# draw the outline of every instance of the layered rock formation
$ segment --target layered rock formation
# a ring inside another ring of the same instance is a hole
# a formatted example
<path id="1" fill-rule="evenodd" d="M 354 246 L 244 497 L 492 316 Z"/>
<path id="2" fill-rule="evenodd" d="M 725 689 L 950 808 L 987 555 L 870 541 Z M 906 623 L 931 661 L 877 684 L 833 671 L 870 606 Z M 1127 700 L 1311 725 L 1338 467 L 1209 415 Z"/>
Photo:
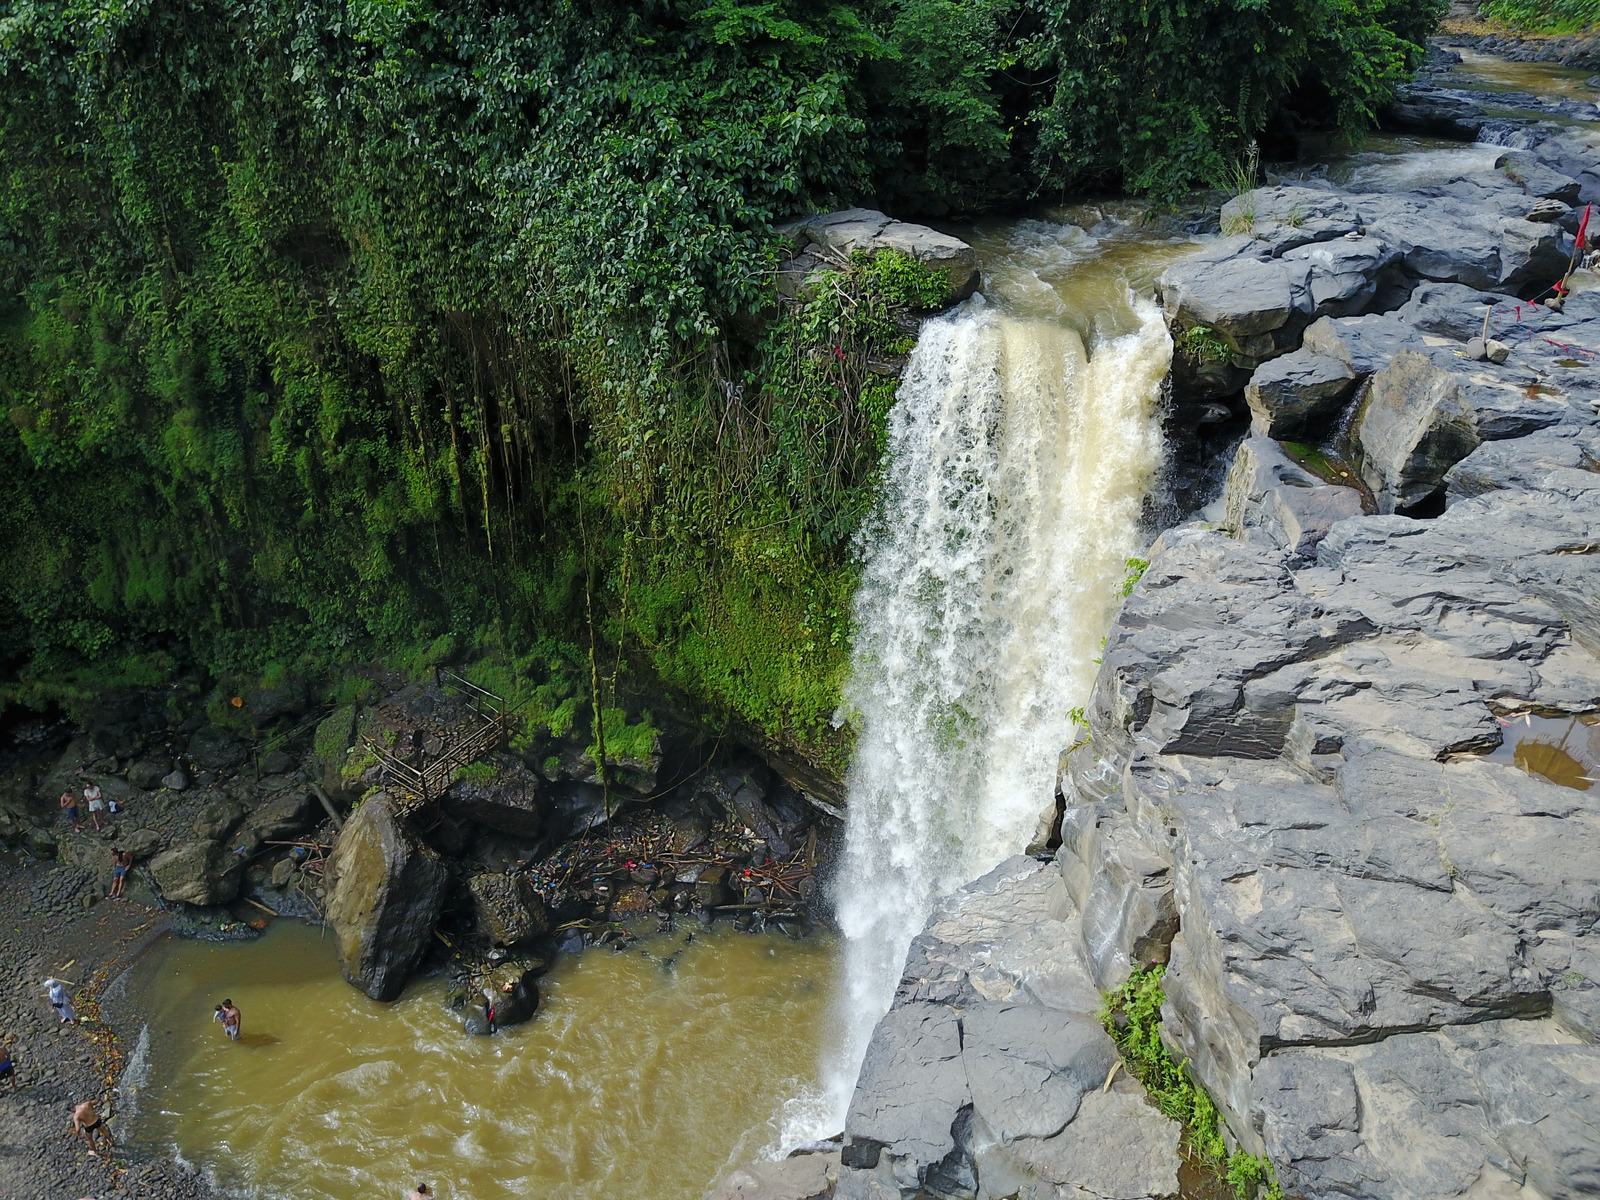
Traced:
<path id="1" fill-rule="evenodd" d="M 1109 636 L 1088 716 L 1089 740 L 1068 758 L 1060 850 L 1051 866 L 1016 859 L 944 904 L 913 947 L 894 1006 L 876 1030 L 847 1121 L 835 1197 L 1142 1197 L 1177 1193 L 1165 1171 L 1176 1135 L 1129 1085 L 1091 1086 L 1107 1048 L 1089 1014 L 1139 965 L 1166 963 L 1163 1037 L 1219 1106 L 1231 1145 L 1270 1158 L 1287 1195 L 1303 1197 L 1550 1197 L 1600 1194 L 1600 785 L 1600 474 L 1600 292 L 1578 292 L 1558 310 L 1527 302 L 1566 273 L 1577 216 L 1567 203 L 1600 195 L 1589 134 L 1533 126 L 1521 132 L 1526 161 L 1405 192 L 1345 195 L 1328 186 L 1266 189 L 1236 201 L 1224 219 L 1240 231 L 1169 270 L 1160 287 L 1175 334 L 1197 329 L 1226 355 L 1176 382 L 1201 397 L 1245 391 L 1255 426 L 1207 518 L 1166 532 Z M 1537 742 L 1533 722 L 1560 720 L 1561 744 Z M 1486 321 L 1501 362 L 1476 343 Z M 1274 438 L 1329 444 L 1331 457 Z"/>
<path id="2" fill-rule="evenodd" d="M 944 274 L 951 286 L 953 302 L 965 299 L 977 289 L 979 278 L 975 250 L 962 240 L 921 225 L 895 220 L 876 210 L 854 208 L 800 219 L 782 227 L 795 254 L 780 265 L 777 278 L 779 295 L 808 297 L 826 270 L 839 268 L 854 252 L 872 253 L 886 249 L 896 250 Z"/>

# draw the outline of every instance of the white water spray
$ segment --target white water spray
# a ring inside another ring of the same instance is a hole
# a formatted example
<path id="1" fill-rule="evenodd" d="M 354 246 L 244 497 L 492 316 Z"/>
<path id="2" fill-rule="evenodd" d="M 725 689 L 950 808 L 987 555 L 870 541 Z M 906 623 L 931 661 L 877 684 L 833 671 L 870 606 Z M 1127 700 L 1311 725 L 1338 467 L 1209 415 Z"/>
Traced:
<path id="1" fill-rule="evenodd" d="M 922 928 L 935 900 L 1022 849 L 1053 798 L 1060 755 L 1073 738 L 1069 709 L 1085 702 L 1129 557 L 1137 551 L 1142 503 L 1160 464 L 1161 439 L 1155 410 L 1172 349 L 1159 313 L 1149 301 L 1135 300 L 1120 276 L 1112 290 L 1113 326 L 1133 330 L 1096 345 L 1092 358 L 1057 304 L 1048 316 L 1027 316 L 981 299 L 925 326 L 892 410 L 882 504 L 865 535 L 865 569 L 855 608 L 857 627 L 845 708 L 860 732 L 849 779 L 847 831 L 835 897 L 845 944 L 845 979 L 822 1094 L 794 1102 L 785 1128 L 788 1146 L 839 1131 L 872 1028 L 891 1002 L 910 940 Z"/>

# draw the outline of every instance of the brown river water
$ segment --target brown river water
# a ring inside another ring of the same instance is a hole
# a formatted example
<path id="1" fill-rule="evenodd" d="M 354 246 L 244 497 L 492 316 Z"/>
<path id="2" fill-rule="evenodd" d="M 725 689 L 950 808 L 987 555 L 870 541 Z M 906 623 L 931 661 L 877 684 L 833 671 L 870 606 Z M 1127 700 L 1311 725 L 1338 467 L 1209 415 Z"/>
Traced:
<path id="1" fill-rule="evenodd" d="M 445 1002 L 445 978 L 417 979 L 393 1005 L 372 1002 L 341 980 L 332 939 L 298 922 L 278 921 L 258 943 L 170 942 L 157 946 L 136 969 L 131 994 L 149 1021 L 151 1073 L 138 1090 L 133 1140 L 173 1152 L 207 1171 L 225 1190 L 258 1200 L 399 1200 L 417 1181 L 428 1181 L 443 1200 L 519 1198 L 697 1200 L 725 1167 L 755 1158 L 775 1137 L 782 1102 L 813 1082 L 836 956 L 829 937 L 793 941 L 776 934 L 750 935 L 729 928 L 661 935 L 621 952 L 599 949 L 562 959 L 543 981 L 544 1002 L 534 1021 L 487 1038 L 468 1038 Z M 243 1040 L 230 1045 L 211 1013 L 227 997 L 243 1010 Z"/>

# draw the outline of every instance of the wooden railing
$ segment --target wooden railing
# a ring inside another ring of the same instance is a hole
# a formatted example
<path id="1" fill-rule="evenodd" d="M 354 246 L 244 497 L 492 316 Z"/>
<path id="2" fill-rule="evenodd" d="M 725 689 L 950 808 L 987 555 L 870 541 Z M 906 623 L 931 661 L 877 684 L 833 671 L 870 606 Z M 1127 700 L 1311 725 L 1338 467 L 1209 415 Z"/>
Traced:
<path id="1" fill-rule="evenodd" d="M 464 736 L 447 744 L 435 757 L 412 764 L 370 738 L 364 739 L 368 748 L 383 766 L 388 784 L 403 812 L 413 810 L 439 798 L 449 786 L 460 769 L 468 766 L 501 744 L 506 736 L 506 705 L 502 698 L 455 674 L 441 669 L 435 674 L 438 685 L 460 692 L 468 698 L 468 706 L 479 723 Z"/>

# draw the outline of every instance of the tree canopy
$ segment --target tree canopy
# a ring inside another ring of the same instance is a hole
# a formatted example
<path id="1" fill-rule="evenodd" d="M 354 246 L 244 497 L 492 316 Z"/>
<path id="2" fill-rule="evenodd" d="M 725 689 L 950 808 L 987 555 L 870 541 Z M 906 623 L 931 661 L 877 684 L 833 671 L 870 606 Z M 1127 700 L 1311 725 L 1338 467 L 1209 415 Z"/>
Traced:
<path id="1" fill-rule="evenodd" d="M 844 354 L 903 342 L 891 310 L 929 300 L 899 266 L 856 264 L 828 303 L 780 310 L 773 294 L 774 224 L 794 214 L 857 202 L 933 217 L 1012 206 L 1093 183 L 1168 197 L 1217 176 L 1297 89 L 1322 88 L 1333 123 L 1356 129 L 1415 62 L 1438 0 L 595 0 L 0 0 L 0 379 L 8 420 L 0 429 L 0 637 L 16 680 L 114 662 L 134 676 L 167 654 L 222 670 L 495 635 L 520 648 L 527 669 L 578 678 L 600 643 L 715 710 L 773 729 L 817 729 L 831 709 L 852 577 L 848 541 L 868 499 L 890 388 Z"/>

